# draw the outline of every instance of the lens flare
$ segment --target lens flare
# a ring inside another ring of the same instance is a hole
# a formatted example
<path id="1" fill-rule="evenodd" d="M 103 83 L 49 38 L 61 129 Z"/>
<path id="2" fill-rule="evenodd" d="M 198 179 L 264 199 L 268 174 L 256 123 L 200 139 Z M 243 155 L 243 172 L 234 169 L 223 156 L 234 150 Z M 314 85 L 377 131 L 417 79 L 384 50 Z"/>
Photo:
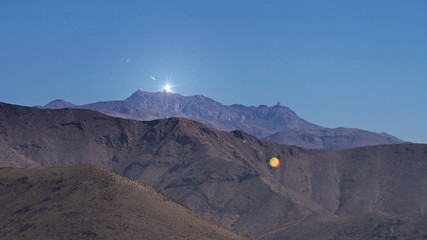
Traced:
<path id="1" fill-rule="evenodd" d="M 163 87 L 163 91 L 168 93 L 172 92 L 172 86 L 169 84 L 165 84 Z"/>
<path id="2" fill-rule="evenodd" d="M 272 158 L 271 158 L 269 162 L 271 167 L 275 168 L 279 168 L 280 166 L 280 160 L 278 158 L 274 157 Z"/>

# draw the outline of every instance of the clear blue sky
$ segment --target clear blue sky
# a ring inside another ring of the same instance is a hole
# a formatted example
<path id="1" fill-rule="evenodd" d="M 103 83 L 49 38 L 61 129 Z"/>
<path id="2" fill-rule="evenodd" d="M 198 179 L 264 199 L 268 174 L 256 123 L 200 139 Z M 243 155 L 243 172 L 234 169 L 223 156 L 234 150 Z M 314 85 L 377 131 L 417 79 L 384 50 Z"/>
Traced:
<path id="1" fill-rule="evenodd" d="M 104 100 L 124 99 L 140 88 L 147 91 L 158 91 L 163 82 L 170 81 L 175 85 L 174 91 L 183 95 L 202 94 L 227 105 L 235 103 L 257 106 L 261 104 L 274 105 L 279 101 L 305 119 L 327 127 L 353 127 L 380 132 L 387 132 L 408 141 L 427 143 L 427 0 L 381 0 L 289 1 L 212 0 L 150 1 L 43 0 L 38 1 L 0 0 L 0 101 L 24 105 L 43 105 L 58 97 L 79 104 Z"/>

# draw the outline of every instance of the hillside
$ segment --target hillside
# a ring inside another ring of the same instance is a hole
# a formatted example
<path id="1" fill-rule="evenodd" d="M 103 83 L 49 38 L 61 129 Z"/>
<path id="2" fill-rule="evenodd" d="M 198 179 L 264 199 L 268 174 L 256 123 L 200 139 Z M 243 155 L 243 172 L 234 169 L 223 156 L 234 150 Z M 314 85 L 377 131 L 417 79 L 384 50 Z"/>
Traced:
<path id="1" fill-rule="evenodd" d="M 28 169 L 0 168 L 0 226 L 0 239 L 160 239 L 225 239 L 245 239 L 212 223 L 211 223 L 158 193 L 148 186 L 138 183 L 104 170 L 88 166 L 78 166 L 74 167 L 53 167 Z"/>
<path id="2" fill-rule="evenodd" d="M 226 227 L 233 228 L 260 239 L 282 239 L 286 236 L 295 239 L 305 239 L 309 236 L 317 236 L 321 239 L 339 238 L 340 234 L 349 235 L 349 239 L 383 236 L 402 238 L 419 238 L 427 233 L 425 229 L 417 226 L 426 225 L 427 181 L 427 145 L 417 144 L 382 145 L 329 152 L 275 144 L 256 138 L 241 131 L 224 132 L 209 128 L 202 124 L 188 119 L 174 118 L 145 122 L 109 117 L 96 112 L 79 109 L 62 109 L 58 110 L 40 109 L 0 104 L 0 166 L 40 166 L 90 164 L 100 166 L 141 182 L 147 183 L 184 206 L 219 222 Z M 270 168 L 267 161 L 274 156 L 285 162 L 279 169 Z M 372 224 L 365 224 L 370 218 Z"/>

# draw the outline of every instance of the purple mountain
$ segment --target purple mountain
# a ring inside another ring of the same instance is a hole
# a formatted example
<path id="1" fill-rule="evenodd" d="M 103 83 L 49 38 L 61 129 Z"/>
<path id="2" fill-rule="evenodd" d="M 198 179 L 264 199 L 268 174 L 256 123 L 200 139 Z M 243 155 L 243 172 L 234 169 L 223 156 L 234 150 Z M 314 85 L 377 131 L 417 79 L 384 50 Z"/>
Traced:
<path id="1" fill-rule="evenodd" d="M 335 150 L 371 145 L 402 143 L 404 141 L 385 133 L 377 133 L 351 128 L 326 128 L 309 122 L 301 118 L 289 108 L 281 105 L 277 105 L 270 107 L 263 105 L 257 107 L 234 104 L 227 106 L 201 95 L 191 96 L 184 96 L 174 93 L 160 92 L 154 93 L 138 91 L 123 101 L 106 101 L 87 104 L 78 106 L 62 100 L 55 100 L 46 105 L 45 108 L 81 108 L 94 110 L 111 116 L 139 120 L 149 120 L 173 117 L 182 117 L 198 121 L 210 127 L 225 131 L 240 130 L 260 138 L 264 138 L 273 142 L 299 146 L 307 148 Z"/>

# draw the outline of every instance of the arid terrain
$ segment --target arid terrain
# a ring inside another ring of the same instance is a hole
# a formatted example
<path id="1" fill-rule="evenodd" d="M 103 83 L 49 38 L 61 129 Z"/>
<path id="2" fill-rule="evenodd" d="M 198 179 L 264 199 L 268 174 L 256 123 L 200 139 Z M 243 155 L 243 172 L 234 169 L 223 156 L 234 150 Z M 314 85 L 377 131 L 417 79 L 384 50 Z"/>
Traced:
<path id="1" fill-rule="evenodd" d="M 224 226 L 249 235 L 256 239 L 418 239 L 427 237 L 427 173 L 427 144 L 413 144 L 380 145 L 336 151 L 308 150 L 299 147 L 275 144 L 252 136 L 241 131 L 226 132 L 213 129 L 194 121 L 182 118 L 172 118 L 145 122 L 111 117 L 92 111 L 80 109 L 38 109 L 5 104 L 0 104 L 0 166 L 27 167 L 41 167 L 92 164 L 149 185 L 180 204 Z M 268 162 L 271 157 L 278 157 L 283 163 L 277 170 L 269 167 Z"/>
<path id="2" fill-rule="evenodd" d="M 245 239 L 208 221 L 170 200 L 149 187 L 101 169 L 89 166 L 77 166 L 73 167 L 53 167 L 29 169 L 5 168 L 0 169 L 0 229 L 0 239 L 160 239 Z"/>

